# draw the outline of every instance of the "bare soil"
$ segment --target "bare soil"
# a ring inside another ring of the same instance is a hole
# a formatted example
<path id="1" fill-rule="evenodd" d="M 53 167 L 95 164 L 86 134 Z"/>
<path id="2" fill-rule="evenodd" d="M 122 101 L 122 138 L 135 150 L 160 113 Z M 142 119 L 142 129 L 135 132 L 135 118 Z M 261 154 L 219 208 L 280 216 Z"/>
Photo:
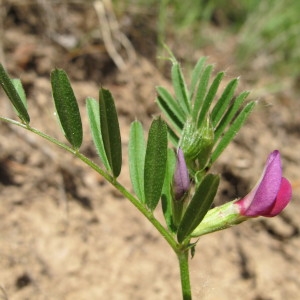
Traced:
<path id="1" fill-rule="evenodd" d="M 99 176 L 70 155 L 34 135 L 18 128 L 0 122 L 0 299 L 21 300 L 63 299 L 68 300 L 99 299 L 177 299 L 181 299 L 177 261 L 167 244 L 134 207 Z M 247 123 L 217 163 L 216 170 L 222 172 L 222 184 L 218 193 L 217 204 L 245 195 L 259 177 L 268 153 L 276 149 L 281 150 L 285 177 L 289 178 L 294 188 L 293 201 L 282 214 L 275 218 L 259 218 L 222 232 L 215 233 L 200 239 L 195 256 L 190 263 L 194 299 L 297 300 L 300 296 L 300 238 L 299 234 L 300 192 L 299 164 L 300 128 L 299 99 L 295 98 L 296 91 L 290 88 L 275 94 L 261 92 L 269 76 L 253 67 L 238 75 L 231 52 L 236 42 L 231 38 L 224 48 L 219 44 L 192 51 L 171 40 L 170 46 L 178 45 L 175 53 L 182 57 L 192 53 L 188 60 L 194 61 L 202 55 L 210 55 L 209 61 L 216 64 L 216 69 L 227 68 L 228 79 L 241 74 L 241 87 L 254 90 L 253 97 L 259 100 L 257 107 Z M 64 68 L 70 76 L 80 106 L 84 127 L 84 143 L 81 151 L 99 163 L 89 132 L 84 100 L 88 96 L 96 98 L 100 84 L 112 90 L 120 117 L 123 147 L 127 148 L 130 121 L 139 118 L 148 129 L 152 118 L 159 112 L 154 102 L 156 85 L 171 86 L 166 74 L 158 69 L 155 57 L 156 46 L 154 25 L 150 17 L 148 27 L 141 26 L 134 16 L 126 16 L 122 29 L 132 41 L 136 57 L 123 71 L 118 70 L 106 50 L 99 33 L 99 22 L 92 6 L 87 4 L 76 4 L 52 7 L 56 19 L 35 2 L 2 1 L 1 8 L 2 35 L 0 39 L 3 52 L 1 59 L 13 76 L 20 77 L 25 87 L 33 126 L 64 141 L 54 114 L 49 78 L 50 71 L 55 67 Z M 1 116 L 14 117 L 14 113 L 4 93 L 0 91 Z M 125 150 L 120 182 L 130 189 L 127 154 Z M 74 50 L 53 39 L 55 31 L 59 36 L 70 40 L 74 39 L 79 46 Z M 120 51 L 123 58 L 128 62 L 125 51 Z"/>

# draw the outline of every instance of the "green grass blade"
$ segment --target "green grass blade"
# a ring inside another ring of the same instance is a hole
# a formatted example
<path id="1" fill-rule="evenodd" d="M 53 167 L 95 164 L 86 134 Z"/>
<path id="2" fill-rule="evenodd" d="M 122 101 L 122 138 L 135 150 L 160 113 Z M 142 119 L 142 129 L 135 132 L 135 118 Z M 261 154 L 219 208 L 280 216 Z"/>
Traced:
<path id="1" fill-rule="evenodd" d="M 213 100 L 216 94 L 222 79 L 223 79 L 224 75 L 224 72 L 219 72 L 215 78 L 214 79 L 208 91 L 203 103 L 199 116 L 198 117 L 197 126 L 199 129 L 206 118 L 206 115 L 209 110 Z"/>
<path id="2" fill-rule="evenodd" d="M 145 200 L 146 204 L 151 211 L 155 209 L 158 203 L 161 196 L 165 175 L 166 170 L 167 154 L 167 126 L 161 118 L 156 118 L 152 123 L 149 132 L 148 138 L 145 158 L 144 179 L 144 186 Z"/>
<path id="3" fill-rule="evenodd" d="M 197 118 L 198 118 L 199 112 L 201 108 L 203 105 L 204 99 L 206 94 L 209 81 L 213 68 L 213 66 L 211 65 L 207 65 L 205 69 L 199 81 L 199 82 L 195 96 L 194 104 L 192 112 L 192 116 L 194 121 L 196 122 Z"/>
<path id="4" fill-rule="evenodd" d="M 238 79 L 236 78 L 229 82 L 221 96 L 214 107 L 211 114 L 211 120 L 214 127 L 216 127 L 216 126 L 222 117 L 224 113 L 227 109 L 230 102 L 234 94 L 236 88 L 238 84 Z"/>
<path id="5" fill-rule="evenodd" d="M 188 115 L 189 115 L 191 108 L 191 104 L 185 81 L 179 64 L 177 61 L 173 60 L 172 63 L 172 67 L 171 72 L 172 82 L 177 100 L 180 106 L 187 116 Z"/>
<path id="6" fill-rule="evenodd" d="M 201 182 L 185 212 L 183 217 L 179 225 L 177 233 L 177 238 L 179 243 L 183 242 L 193 231 L 201 222 L 209 209 L 215 197 L 218 187 L 220 178 L 219 180 L 219 175 L 207 174 Z"/>
<path id="7" fill-rule="evenodd" d="M 190 94 L 192 95 L 192 99 L 195 91 L 195 90 L 198 85 L 199 81 L 201 77 L 202 71 L 203 73 L 205 63 L 207 59 L 206 57 L 201 57 L 196 64 L 192 72 L 191 79 L 190 90 Z"/>
<path id="8" fill-rule="evenodd" d="M 121 171 L 122 163 L 122 150 L 120 130 L 119 125 L 118 118 L 113 98 L 109 90 L 100 88 L 99 95 L 100 124 L 100 126 L 104 147 L 106 155 L 112 171 L 114 177 L 118 177 Z"/>
<path id="9" fill-rule="evenodd" d="M 129 157 L 129 166 L 130 176 L 134 191 L 140 201 L 144 203 L 145 202 L 144 191 L 144 167 L 146 147 L 145 142 L 143 128 L 141 123 L 137 121 L 133 121 L 130 128 L 130 133 L 128 149 Z"/>
<path id="10" fill-rule="evenodd" d="M 105 151 L 100 128 L 99 104 L 95 99 L 88 97 L 86 100 L 86 106 L 92 137 L 98 154 L 102 162 L 107 170 L 109 171 L 111 170 Z"/>
<path id="11" fill-rule="evenodd" d="M 55 105 L 56 109 L 62 128 L 67 139 L 74 148 L 79 149 L 82 143 L 83 135 L 82 124 L 78 104 L 76 99 L 68 77 L 65 71 L 60 69 L 56 69 L 51 72 L 51 79 L 52 91 Z"/>
<path id="12" fill-rule="evenodd" d="M 246 120 L 253 109 L 256 103 L 257 102 L 249 102 L 243 109 L 233 122 L 229 129 L 228 130 L 224 135 L 214 150 L 211 157 L 211 161 L 212 163 L 216 161 L 217 159 L 227 146 L 232 140 L 238 132 Z"/>
<path id="13" fill-rule="evenodd" d="M 27 109 L 22 100 L 22 95 L 19 94 L 17 89 L 12 81 L 9 77 L 2 65 L 1 63 L 0 66 L 0 84 L 11 102 L 16 110 L 19 117 L 23 122 L 27 124 L 30 122 L 30 118 L 28 114 Z"/>
<path id="14" fill-rule="evenodd" d="M 245 100 L 249 94 L 249 92 L 248 91 L 244 91 L 235 99 L 233 103 L 226 112 L 223 117 L 220 121 L 215 130 L 215 134 L 214 138 L 215 142 L 216 142 L 225 130 L 225 129 L 229 123 L 230 124 L 236 115 L 238 111 L 241 107 Z"/>

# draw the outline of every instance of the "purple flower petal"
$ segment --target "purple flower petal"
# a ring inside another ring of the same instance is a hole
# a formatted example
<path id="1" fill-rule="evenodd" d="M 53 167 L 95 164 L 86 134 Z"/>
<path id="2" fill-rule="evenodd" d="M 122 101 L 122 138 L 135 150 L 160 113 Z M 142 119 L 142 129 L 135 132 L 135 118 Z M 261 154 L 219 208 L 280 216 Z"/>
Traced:
<path id="1" fill-rule="evenodd" d="M 287 179 L 283 177 L 281 183 L 279 193 L 278 191 L 277 197 L 273 206 L 269 212 L 268 214 L 264 214 L 263 216 L 268 217 L 273 217 L 279 214 L 289 203 L 292 197 L 292 188 L 290 183 Z"/>
<path id="2" fill-rule="evenodd" d="M 175 200 L 181 200 L 181 199 L 185 194 L 188 190 L 190 186 L 190 180 L 188 171 L 184 157 L 183 151 L 179 148 L 177 152 L 177 160 L 175 172 L 173 182 L 174 196 Z"/>
<path id="3" fill-rule="evenodd" d="M 250 193 L 243 198 L 235 202 L 235 205 L 237 205 L 241 215 L 248 217 L 253 217 L 262 216 L 271 217 L 280 213 L 287 205 L 291 199 L 292 193 L 292 189 L 288 180 L 282 177 L 282 171 L 280 155 L 279 151 L 275 150 L 268 157 L 264 170 L 260 179 Z"/>
<path id="4" fill-rule="evenodd" d="M 251 198 L 246 201 L 248 205 L 245 210 L 244 215 L 248 216 L 252 216 L 263 215 L 269 212 L 270 208 L 273 207 L 276 198 L 280 188 L 282 177 L 282 172 L 280 155 L 279 151 L 275 150 L 269 156 L 265 168 L 263 172 L 262 177 L 259 181 L 254 190 L 254 196 L 251 191 Z"/>

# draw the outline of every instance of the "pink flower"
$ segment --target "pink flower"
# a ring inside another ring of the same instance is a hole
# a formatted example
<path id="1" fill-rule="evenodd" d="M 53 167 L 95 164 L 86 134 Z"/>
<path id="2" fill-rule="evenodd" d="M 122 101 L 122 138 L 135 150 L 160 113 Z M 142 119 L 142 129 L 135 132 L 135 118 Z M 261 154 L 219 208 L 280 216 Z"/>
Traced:
<path id="1" fill-rule="evenodd" d="M 287 179 L 282 176 L 282 168 L 279 150 L 274 150 L 269 156 L 265 166 L 264 170 L 260 179 L 250 193 L 243 198 L 235 202 L 234 204 L 238 209 L 241 215 L 248 217 L 256 217 L 260 216 L 269 217 L 273 217 L 277 215 L 287 206 L 291 199 L 292 195 L 292 190 L 291 185 Z"/>

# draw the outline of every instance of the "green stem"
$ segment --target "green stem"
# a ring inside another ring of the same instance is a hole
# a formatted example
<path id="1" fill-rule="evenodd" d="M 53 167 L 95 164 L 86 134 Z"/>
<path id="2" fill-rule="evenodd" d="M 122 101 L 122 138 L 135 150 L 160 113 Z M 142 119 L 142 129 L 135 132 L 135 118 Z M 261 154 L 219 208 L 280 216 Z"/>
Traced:
<path id="1" fill-rule="evenodd" d="M 79 152 L 75 149 L 40 131 L 30 126 L 8 118 L 0 117 L 0 120 L 20 127 L 28 130 L 47 140 L 69 152 L 73 154 L 87 165 L 93 169 L 102 176 L 118 190 L 147 218 L 163 237 L 171 247 L 176 254 L 178 251 L 178 245 L 171 234 L 167 231 L 163 225 L 156 219 L 151 211 L 150 211 L 136 198 L 122 185 L 112 176 L 101 168 L 88 158 Z"/>
<path id="2" fill-rule="evenodd" d="M 118 190 L 142 213 L 164 238 L 176 254 L 179 260 L 180 272 L 182 291 L 183 300 L 191 300 L 191 290 L 189 274 L 189 267 L 188 256 L 189 250 L 183 245 L 180 247 L 171 234 L 154 216 L 152 212 L 150 211 L 122 185 L 111 175 L 109 173 L 102 169 L 92 161 L 77 150 L 38 130 L 32 127 L 27 124 L 24 124 L 8 118 L 0 117 L 0 120 L 20 127 L 28 130 L 49 141 L 74 155 L 102 176 Z"/>
<path id="3" fill-rule="evenodd" d="M 182 252 L 178 252 L 177 255 L 179 261 L 180 273 L 181 280 L 182 294 L 182 299 L 185 300 L 192 300 L 191 289 L 190 281 L 189 268 L 189 260 L 188 262 L 189 250 L 187 249 L 183 249 Z"/>

